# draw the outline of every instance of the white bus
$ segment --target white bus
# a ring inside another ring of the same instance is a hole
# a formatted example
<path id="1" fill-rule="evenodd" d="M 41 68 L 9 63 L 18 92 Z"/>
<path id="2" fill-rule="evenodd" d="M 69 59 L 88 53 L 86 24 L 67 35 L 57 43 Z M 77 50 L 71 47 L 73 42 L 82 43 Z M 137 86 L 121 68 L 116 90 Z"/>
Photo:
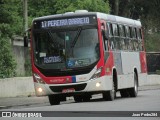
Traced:
<path id="1" fill-rule="evenodd" d="M 146 56 L 143 37 L 142 30 L 141 22 L 136 20 L 126 18 L 97 12 L 77 11 L 68 13 L 47 16 L 41 17 L 34 19 L 32 24 L 31 31 L 31 52 L 33 76 L 34 81 L 35 89 L 37 96 L 48 96 L 51 105 L 60 104 L 60 101 L 65 100 L 69 96 L 73 96 L 76 102 L 89 101 L 93 94 L 97 94 L 102 93 L 104 100 L 114 100 L 117 91 L 120 91 L 121 97 L 137 97 L 138 91 L 139 79 L 144 79 L 147 74 Z"/>

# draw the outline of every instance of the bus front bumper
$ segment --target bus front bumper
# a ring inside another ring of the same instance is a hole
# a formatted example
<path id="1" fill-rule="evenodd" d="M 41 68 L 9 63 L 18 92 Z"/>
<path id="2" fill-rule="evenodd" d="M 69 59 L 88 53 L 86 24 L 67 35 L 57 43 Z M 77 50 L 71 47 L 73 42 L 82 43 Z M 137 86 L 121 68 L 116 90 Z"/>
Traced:
<path id="1" fill-rule="evenodd" d="M 39 96 L 45 96 L 55 94 L 64 94 L 66 96 L 71 96 L 77 94 L 87 93 L 90 92 L 94 94 L 95 93 L 97 93 L 103 91 L 107 91 L 112 89 L 112 77 L 110 76 L 102 76 L 104 77 L 97 78 L 95 79 L 82 82 L 75 83 L 59 84 L 41 84 L 36 82 L 34 83 L 36 95 Z"/>

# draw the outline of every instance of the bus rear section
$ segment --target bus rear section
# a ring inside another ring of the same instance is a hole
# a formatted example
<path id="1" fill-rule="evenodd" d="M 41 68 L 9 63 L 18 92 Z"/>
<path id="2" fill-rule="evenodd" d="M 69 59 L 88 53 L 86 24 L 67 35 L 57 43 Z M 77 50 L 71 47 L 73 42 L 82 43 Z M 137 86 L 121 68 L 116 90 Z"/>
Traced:
<path id="1" fill-rule="evenodd" d="M 122 78 L 125 78 L 126 74 L 119 74 L 117 63 L 115 63 L 116 59 L 116 55 L 111 48 L 111 40 L 109 36 L 109 28 L 107 28 L 107 24 L 108 18 L 107 14 L 98 13 L 94 12 L 89 12 L 85 13 L 76 13 L 56 15 L 43 17 L 38 18 L 34 19 L 33 24 L 31 30 L 31 50 L 33 77 L 36 94 L 38 96 L 48 96 L 51 105 L 61 104 L 59 103 L 67 98 L 65 97 L 73 96 L 76 102 L 89 101 L 93 94 L 97 94 L 102 93 L 105 100 L 114 100 L 116 95 L 116 91 L 120 90 L 123 95 L 127 89 L 127 93 L 129 91 L 131 96 L 136 96 L 137 93 L 134 82 L 138 78 L 133 78 L 134 74 L 134 70 L 130 73 L 130 77 L 133 84 L 130 86 L 122 86 L 123 83 Z M 106 23 L 103 22 L 106 21 Z"/>

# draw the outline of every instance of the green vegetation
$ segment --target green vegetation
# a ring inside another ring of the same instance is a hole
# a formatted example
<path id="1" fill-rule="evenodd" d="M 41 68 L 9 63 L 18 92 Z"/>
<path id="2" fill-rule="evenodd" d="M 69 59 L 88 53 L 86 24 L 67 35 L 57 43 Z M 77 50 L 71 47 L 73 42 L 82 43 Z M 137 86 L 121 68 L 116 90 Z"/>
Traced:
<path id="1" fill-rule="evenodd" d="M 145 50 L 148 52 L 152 51 L 156 51 L 160 52 L 160 46 L 159 48 L 160 44 L 160 32 L 154 32 L 156 33 L 146 34 L 145 37 L 145 41 L 146 39 L 145 44 L 147 49 Z"/>
<path id="2" fill-rule="evenodd" d="M 106 2 L 103 0 L 57 0 L 55 3 L 56 13 L 62 13 L 67 12 L 74 11 L 78 9 L 81 10 L 79 9 L 84 9 L 90 11 L 95 11 L 100 12 L 109 13 L 109 4 L 107 0 Z"/>
<path id="3" fill-rule="evenodd" d="M 14 34 L 20 34 L 20 31 L 22 31 L 17 29 L 20 29 L 20 26 L 16 26 L 15 23 L 18 25 L 21 23 L 20 19 L 18 20 L 17 14 L 18 8 L 15 6 L 14 6 L 8 2 L 5 3 L 7 4 L 0 4 L 0 47 L 1 45 L 0 52 L 0 78 L 12 77 L 16 75 L 15 71 L 16 67 L 16 64 L 13 58 L 11 51 L 11 39 Z M 2 3 L 1 0 L 0 3 Z"/>
<path id="4" fill-rule="evenodd" d="M 1 55 L 0 53 L 0 78 L 12 77 L 16 75 L 15 71 L 16 65 L 14 60 L 10 51 L 12 50 L 10 50 L 11 46 L 11 43 L 10 45 L 9 40 L 7 37 L 3 37 L 0 33 L 0 39 L 1 37 L 0 42 L 1 47 L 0 51 Z"/>
<path id="5" fill-rule="evenodd" d="M 134 19 L 141 19 L 142 23 L 144 27 L 146 50 L 149 51 L 160 51 L 159 44 L 160 46 L 160 26 L 160 21 L 160 11 L 159 13 L 160 7 L 160 1 L 158 0 L 147 0 L 149 1 L 143 0 L 37 0 L 28 0 L 28 17 L 29 25 L 31 25 L 31 23 L 32 19 L 36 17 L 48 15 L 74 11 L 80 9 L 85 9 L 89 11 L 96 11 L 100 12 L 109 13 Z M 16 65 L 11 53 L 11 49 L 10 42 L 12 38 L 13 35 L 16 35 L 23 36 L 23 0 L 0 0 L 0 46 L 1 44 L 0 53 L 0 78 L 7 77 L 11 77 L 15 75 L 15 67 Z M 25 66 L 29 66 L 29 60 L 27 60 Z M 26 69 L 30 70 L 32 69 L 28 68 Z M 30 74 L 30 72 L 25 74 Z"/>

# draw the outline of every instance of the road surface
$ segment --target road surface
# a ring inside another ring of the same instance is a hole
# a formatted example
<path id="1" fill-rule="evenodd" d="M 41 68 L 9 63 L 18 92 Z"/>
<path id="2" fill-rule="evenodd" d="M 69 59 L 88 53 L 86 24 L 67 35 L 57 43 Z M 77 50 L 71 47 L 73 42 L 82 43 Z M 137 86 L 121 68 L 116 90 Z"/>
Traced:
<path id="1" fill-rule="evenodd" d="M 84 120 L 88 120 L 91 117 L 93 117 L 93 120 L 98 118 L 98 120 L 103 119 L 105 119 L 103 117 L 108 117 L 107 118 L 114 116 L 113 120 L 116 119 L 121 119 L 120 117 L 126 117 L 122 119 L 128 119 L 127 118 L 135 120 L 135 118 L 137 119 L 144 120 L 148 119 L 149 120 L 151 119 L 156 120 L 160 120 L 160 93 L 160 89 L 145 89 L 147 90 L 139 91 L 138 97 L 134 98 L 121 98 L 118 92 L 117 94 L 117 98 L 113 101 L 105 101 L 101 98 L 102 96 L 101 95 L 97 95 L 93 97 L 93 99 L 89 102 L 87 102 L 75 103 L 73 99 L 69 99 L 68 101 L 64 102 L 63 102 L 59 105 L 51 106 L 49 105 L 47 97 L 43 98 L 43 102 L 42 102 L 38 104 L 28 104 L 16 105 L 5 107 L 7 106 L 1 106 L 0 111 L 17 111 L 19 112 L 32 111 L 36 112 L 41 111 L 51 111 L 46 113 L 42 113 L 42 117 L 47 115 L 52 116 L 59 116 L 55 118 L 59 120 L 63 119 L 62 117 L 66 117 L 64 119 L 74 119 L 74 117 L 79 120 L 80 118 Z M 154 113 L 158 115 L 159 117 L 131 117 L 133 113 L 134 114 L 138 115 L 139 114 L 146 114 L 149 113 Z M 37 96 L 35 100 L 38 100 Z M 159 112 L 155 112 L 155 111 L 159 111 Z M 83 116 L 84 118 L 81 117 Z"/>

